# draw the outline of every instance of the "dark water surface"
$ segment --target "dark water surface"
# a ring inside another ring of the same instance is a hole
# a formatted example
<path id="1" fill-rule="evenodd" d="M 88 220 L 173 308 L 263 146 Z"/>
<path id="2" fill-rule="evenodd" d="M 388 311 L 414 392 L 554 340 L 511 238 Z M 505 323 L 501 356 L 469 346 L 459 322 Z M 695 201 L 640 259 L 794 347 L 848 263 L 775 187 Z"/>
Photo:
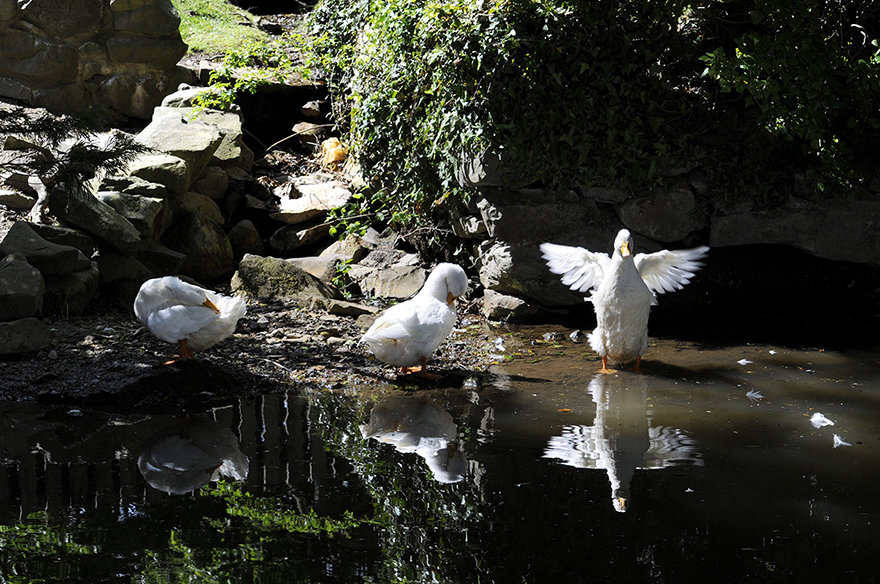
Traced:
<path id="1" fill-rule="evenodd" d="M 541 341 L 544 328 L 497 336 L 498 362 L 491 375 L 415 392 L 382 385 L 306 392 L 280 384 L 278 393 L 208 411 L 172 416 L 42 407 L 36 404 L 0 404 L 0 582 L 880 582 L 880 353 L 798 350 L 777 346 L 712 347 L 655 339 L 640 372 L 596 375 L 597 362 L 585 346 L 562 338 Z M 835 423 L 817 427 L 820 417 Z"/>

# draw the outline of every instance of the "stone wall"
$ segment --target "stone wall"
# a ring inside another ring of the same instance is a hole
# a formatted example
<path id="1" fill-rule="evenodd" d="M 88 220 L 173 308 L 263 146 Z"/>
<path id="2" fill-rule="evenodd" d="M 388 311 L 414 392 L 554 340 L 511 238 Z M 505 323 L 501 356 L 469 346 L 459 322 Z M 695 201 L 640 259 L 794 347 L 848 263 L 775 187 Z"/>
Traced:
<path id="1" fill-rule="evenodd" d="M 191 73 L 176 65 L 187 50 L 179 31 L 180 20 L 170 0 L 0 0 L 0 96 L 12 98 L 59 113 L 81 113 L 93 110 L 108 109 L 127 116 L 149 119 L 155 106 L 181 83 L 191 78 Z"/>

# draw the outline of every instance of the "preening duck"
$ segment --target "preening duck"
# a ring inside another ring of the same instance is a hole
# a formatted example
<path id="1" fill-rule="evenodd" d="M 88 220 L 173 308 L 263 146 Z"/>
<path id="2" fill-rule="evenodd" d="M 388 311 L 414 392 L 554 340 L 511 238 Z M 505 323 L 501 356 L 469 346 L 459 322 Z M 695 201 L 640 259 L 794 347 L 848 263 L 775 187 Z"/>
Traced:
<path id="1" fill-rule="evenodd" d="M 244 315 L 246 308 L 243 298 L 221 295 L 209 290 L 187 283 L 173 276 L 150 279 L 141 286 L 134 303 L 135 315 L 155 336 L 165 341 L 179 344 L 179 354 L 171 362 L 193 358 L 193 351 L 207 349 L 231 335 L 239 319 Z"/>
<path id="2" fill-rule="evenodd" d="M 422 288 L 413 298 L 388 308 L 361 337 L 378 359 L 388 364 L 427 374 L 427 360 L 440 344 L 453 330 L 456 320 L 454 301 L 466 293 L 468 285 L 467 277 L 462 267 L 449 263 L 441 263 L 434 268 Z M 421 369 L 412 367 L 421 364 Z"/>

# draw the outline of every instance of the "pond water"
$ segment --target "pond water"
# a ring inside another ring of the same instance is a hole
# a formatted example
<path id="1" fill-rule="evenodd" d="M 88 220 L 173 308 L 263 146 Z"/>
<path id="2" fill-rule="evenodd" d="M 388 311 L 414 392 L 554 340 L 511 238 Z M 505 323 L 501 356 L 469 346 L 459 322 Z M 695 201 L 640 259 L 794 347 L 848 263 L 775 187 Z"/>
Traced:
<path id="1" fill-rule="evenodd" d="M 156 415 L 42 407 L 36 404 L 0 404 L 0 582 L 791 582 L 796 581 L 877 582 L 880 548 L 880 497 L 876 484 L 880 459 L 880 354 L 756 345 L 721 347 L 654 339 L 639 373 L 596 374 L 598 363 L 585 344 L 572 344 L 563 328 L 535 328 L 495 332 L 499 363 L 489 373 L 416 391 L 385 385 L 305 392 L 289 385 L 256 400 L 237 401 L 211 411 Z"/>

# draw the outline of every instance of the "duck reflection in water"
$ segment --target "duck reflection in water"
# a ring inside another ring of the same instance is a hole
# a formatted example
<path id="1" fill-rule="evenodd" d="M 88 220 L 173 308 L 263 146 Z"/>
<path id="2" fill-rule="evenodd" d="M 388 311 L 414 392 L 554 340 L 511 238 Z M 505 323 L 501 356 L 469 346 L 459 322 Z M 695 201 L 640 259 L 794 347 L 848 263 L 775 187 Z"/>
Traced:
<path id="1" fill-rule="evenodd" d="M 651 425 L 651 414 L 647 405 L 647 381 L 645 377 L 625 372 L 611 375 L 597 374 L 588 385 L 596 406 L 594 425 L 564 425 L 562 435 L 551 437 L 543 457 L 560 459 L 563 464 L 580 468 L 605 469 L 611 485 L 613 507 L 619 512 L 625 512 L 630 494 L 630 483 L 637 469 L 650 470 L 679 465 L 704 465 L 695 440 L 678 429 Z"/>
<path id="2" fill-rule="evenodd" d="M 377 403 L 371 410 L 369 422 L 361 426 L 361 432 L 364 438 L 371 438 L 383 443 L 391 444 L 401 453 L 415 453 L 424 459 L 432 472 L 435 480 L 442 483 L 455 483 L 463 480 L 467 472 L 468 462 L 463 452 L 457 448 L 457 428 L 450 414 L 428 400 L 414 397 L 394 396 Z"/>
<path id="3" fill-rule="evenodd" d="M 145 480 L 155 489 L 172 494 L 184 494 L 195 490 L 223 476 L 242 481 L 247 477 L 249 461 L 239 448 L 239 441 L 230 429 L 205 416 L 183 418 L 179 422 L 156 433 L 143 445 L 138 460 L 138 467 Z"/>

